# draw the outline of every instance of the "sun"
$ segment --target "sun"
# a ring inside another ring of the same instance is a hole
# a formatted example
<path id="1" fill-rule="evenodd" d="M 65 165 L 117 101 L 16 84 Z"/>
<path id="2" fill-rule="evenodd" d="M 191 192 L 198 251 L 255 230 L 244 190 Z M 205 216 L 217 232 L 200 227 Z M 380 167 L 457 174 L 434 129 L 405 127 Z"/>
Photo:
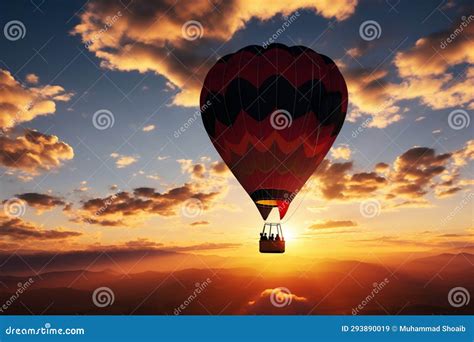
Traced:
<path id="1" fill-rule="evenodd" d="M 283 234 L 285 241 L 290 242 L 295 242 L 297 239 L 297 235 L 295 229 L 292 225 L 288 224 L 282 224 L 282 228 Z"/>

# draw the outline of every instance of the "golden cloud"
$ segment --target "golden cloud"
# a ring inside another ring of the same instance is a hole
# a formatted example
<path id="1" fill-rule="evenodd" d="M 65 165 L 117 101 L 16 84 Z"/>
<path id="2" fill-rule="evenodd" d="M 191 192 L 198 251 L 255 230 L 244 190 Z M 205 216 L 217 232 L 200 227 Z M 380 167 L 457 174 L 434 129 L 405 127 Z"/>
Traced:
<path id="1" fill-rule="evenodd" d="M 459 32 L 459 23 L 455 23 L 451 28 L 445 31 L 439 32 L 417 40 L 414 47 L 407 51 L 397 53 L 395 57 L 394 62 L 398 69 L 399 74 L 403 77 L 441 75 L 454 65 L 465 63 L 474 63 L 474 53 L 471 42 L 474 38 L 474 25 L 468 25 Z M 459 36 L 451 42 L 446 44 L 444 41 L 454 33 Z"/>
<path id="2" fill-rule="evenodd" d="M 24 134 L 14 137 L 6 136 L 0 136 L 0 165 L 9 168 L 19 170 L 35 175 L 41 170 L 49 170 L 61 166 L 63 161 L 70 160 L 74 157 L 74 152 L 71 146 L 59 140 L 58 136 L 43 134 L 34 130 L 25 129 Z"/>
<path id="3" fill-rule="evenodd" d="M 53 114 L 56 110 L 56 106 L 55 101 L 67 101 L 71 98 L 72 94 L 67 92 L 60 86 L 52 85 L 48 85 L 40 87 L 27 87 L 20 84 L 12 75 L 9 71 L 0 68 L 0 127 L 4 132 L 21 123 L 30 121 L 39 116 L 48 115 Z M 30 83 L 34 83 L 35 79 L 32 75 L 28 75 L 27 79 Z"/>
<path id="4" fill-rule="evenodd" d="M 289 2 L 239 0 L 221 1 L 214 3 L 204 0 L 198 0 L 191 3 L 179 2 L 134 0 L 126 8 L 119 2 L 108 0 L 88 2 L 86 9 L 80 16 L 81 23 L 74 27 L 72 34 L 79 35 L 88 49 L 100 59 L 102 67 L 124 71 L 154 72 L 165 77 L 170 85 L 179 87 L 180 91 L 173 100 L 174 104 L 186 106 L 197 106 L 202 82 L 206 73 L 214 62 L 214 58 L 208 54 L 211 46 L 228 40 L 251 19 L 267 20 L 278 14 L 288 15 L 300 9 L 311 10 L 324 17 L 344 20 L 354 13 L 358 0 L 336 0 L 329 2 L 325 0 L 296 0 Z M 192 18 L 194 25 L 190 30 L 195 30 L 200 39 L 190 40 L 185 38 L 187 24 Z"/>
<path id="5" fill-rule="evenodd" d="M 350 148 L 347 144 L 342 144 L 337 147 L 335 147 L 331 148 L 331 156 L 336 159 L 338 159 L 349 160 L 351 156 L 352 152 Z"/>
<path id="6" fill-rule="evenodd" d="M 352 227 L 357 226 L 357 223 L 351 220 L 329 220 L 321 222 L 320 222 L 313 224 L 308 228 L 311 229 L 316 229 L 314 230 L 321 229 L 341 228 L 343 227 Z"/>
<path id="7" fill-rule="evenodd" d="M 474 66 L 474 50 L 470 44 L 474 37 L 474 25 L 469 25 L 461 28 L 462 24 L 457 23 L 448 30 L 429 35 L 418 40 L 414 46 L 405 51 L 398 52 L 393 61 L 402 80 L 398 83 L 389 81 L 389 75 L 387 70 L 378 68 L 374 70 L 366 69 L 349 69 L 344 71 L 353 108 L 348 119 L 354 121 L 363 115 L 371 115 L 371 121 L 368 126 L 382 128 L 400 120 L 405 109 L 398 106 L 398 101 L 418 99 L 423 104 L 436 110 L 463 106 L 474 109 Z M 455 74 L 451 71 L 454 66 L 463 66 L 460 74 Z M 454 34 L 457 38 L 446 44 L 446 39 Z M 350 55 L 353 48 L 348 51 Z M 464 69 L 464 64 L 469 64 Z"/>

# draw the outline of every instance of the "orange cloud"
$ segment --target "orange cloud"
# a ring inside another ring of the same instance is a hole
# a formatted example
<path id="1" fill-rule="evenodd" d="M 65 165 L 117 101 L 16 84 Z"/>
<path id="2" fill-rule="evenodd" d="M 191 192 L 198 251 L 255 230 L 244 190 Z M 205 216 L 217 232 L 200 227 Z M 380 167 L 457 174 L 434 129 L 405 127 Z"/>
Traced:
<path id="1" fill-rule="evenodd" d="M 396 158 L 392 164 L 382 163 L 376 164 L 374 171 L 366 172 L 353 172 L 353 163 L 350 161 L 338 163 L 325 160 L 312 178 L 318 185 L 313 187 L 317 195 L 329 200 L 348 201 L 358 201 L 362 198 L 373 197 L 379 197 L 387 207 L 395 208 L 406 207 L 424 207 L 430 204 L 425 197 L 433 192 L 438 198 L 448 197 L 464 190 L 467 186 L 472 185 L 470 180 L 461 178 L 459 167 L 465 165 L 474 158 L 474 142 L 469 140 L 463 148 L 450 153 L 438 154 L 434 149 L 425 147 L 415 147 L 408 150 Z"/>
<path id="2" fill-rule="evenodd" d="M 280 287 L 278 288 L 271 288 L 263 290 L 260 294 L 258 298 L 249 302 L 245 311 L 249 314 L 292 314 L 306 312 L 310 312 L 311 308 L 307 298 L 292 293 L 286 288 Z"/>
<path id="3" fill-rule="evenodd" d="M 18 218 L 9 217 L 3 214 L 0 214 L 0 239 L 12 241 L 14 242 L 27 240 L 28 243 L 31 240 L 55 240 L 66 239 L 82 235 L 82 233 L 60 229 L 54 230 L 45 230 L 33 224 Z"/>
<path id="4" fill-rule="evenodd" d="M 422 104 L 434 109 L 442 109 L 456 107 L 465 107 L 474 110 L 474 66 L 474 50 L 470 44 L 474 37 L 474 28 L 472 24 L 464 27 L 456 22 L 450 29 L 420 38 L 414 46 L 405 51 L 398 52 L 395 56 L 393 62 L 402 80 L 398 83 L 389 81 L 389 75 L 387 70 L 379 69 L 374 70 L 366 69 L 350 69 L 344 71 L 353 108 L 348 119 L 354 121 L 361 116 L 370 115 L 372 119 L 370 123 L 371 127 L 383 128 L 402 119 L 402 115 L 405 109 L 398 106 L 398 101 L 419 99 Z M 458 75 L 451 72 L 453 66 L 462 66 L 468 64 Z M 457 38 L 446 44 L 442 43 L 454 33 Z M 347 52 L 351 55 L 354 51 L 352 49 Z"/>
<path id="5" fill-rule="evenodd" d="M 389 91 L 388 86 L 388 71 L 380 69 L 375 71 L 362 68 L 352 69 L 342 70 L 347 83 L 351 104 L 354 108 L 349 113 L 348 121 L 354 121 L 364 115 L 371 114 L 371 119 L 367 126 L 374 127 L 383 128 L 402 119 L 400 113 L 400 109 L 395 103 L 394 93 Z"/>
<path id="6" fill-rule="evenodd" d="M 39 81 L 39 77 L 37 75 L 33 74 L 28 74 L 25 79 L 29 84 L 37 84 Z"/>
<path id="7" fill-rule="evenodd" d="M 0 165 L 13 169 L 19 170 L 36 176 L 40 170 L 49 170 L 61 166 L 63 161 L 70 160 L 74 157 L 74 152 L 71 146 L 59 140 L 58 136 L 43 134 L 34 130 L 26 129 L 23 135 L 19 135 L 15 137 L 4 136 L 0 136 Z"/>
<path id="8" fill-rule="evenodd" d="M 447 44 L 442 44 L 446 39 L 459 28 L 459 21 L 447 30 L 433 34 L 423 38 L 418 39 L 413 47 L 407 51 L 397 53 L 394 62 L 398 69 L 399 74 L 403 77 L 420 76 L 441 75 L 454 65 L 465 63 L 474 63 L 474 53 L 471 42 L 474 37 L 474 25 L 467 25 L 459 34 L 458 38 Z"/>
<path id="9" fill-rule="evenodd" d="M 0 68 L 0 129 L 4 130 L 8 130 L 21 123 L 30 121 L 39 116 L 54 114 L 56 110 L 56 101 L 67 101 L 71 98 L 72 94 L 66 92 L 61 86 L 53 85 L 47 85 L 39 87 L 28 87 L 24 86 L 17 81 L 9 71 Z M 31 83 L 35 83 L 35 75 L 29 74 L 27 80 Z"/>
<path id="10" fill-rule="evenodd" d="M 311 229 L 326 229 L 333 228 L 352 227 L 357 226 L 357 223 L 353 221 L 349 220 L 329 220 L 321 222 L 320 222 L 313 224 L 308 228 Z"/>
<path id="11" fill-rule="evenodd" d="M 208 225 L 209 225 L 209 222 L 207 221 L 197 221 L 193 222 L 189 225 L 193 226 Z"/>
<path id="12" fill-rule="evenodd" d="M 167 78 L 169 85 L 180 87 L 180 91 L 173 100 L 174 105 L 197 106 L 200 90 L 205 74 L 216 60 L 209 55 L 211 45 L 228 40 L 251 19 L 267 20 L 278 14 L 288 15 L 299 9 L 311 10 L 327 18 L 334 18 L 338 20 L 344 20 L 354 13 L 358 0 L 335 0 L 330 2 L 323 0 L 296 0 L 289 2 L 265 1 L 265 3 L 248 0 L 237 0 L 221 1 L 214 4 L 206 0 L 198 0 L 191 3 L 183 2 L 172 3 L 138 0 L 128 3 L 126 10 L 120 2 L 108 0 L 88 2 L 86 9 L 80 16 L 81 23 L 74 27 L 72 34 L 79 35 L 91 52 L 102 61 L 102 67 L 124 71 L 154 72 Z"/>

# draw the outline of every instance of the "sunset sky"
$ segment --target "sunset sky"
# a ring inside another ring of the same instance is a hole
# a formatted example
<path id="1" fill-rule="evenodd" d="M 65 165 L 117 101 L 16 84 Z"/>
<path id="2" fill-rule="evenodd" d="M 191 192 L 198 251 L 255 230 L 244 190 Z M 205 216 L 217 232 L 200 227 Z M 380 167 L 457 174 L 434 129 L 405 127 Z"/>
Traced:
<path id="1" fill-rule="evenodd" d="M 68 1 L 31 2 L 27 1 L 3 2 L 0 6 L 0 111 L 0 186 L 3 209 L 0 213 L 0 249 L 4 252 L 66 251 L 109 248 L 137 249 L 152 248 L 265 260 L 276 257 L 258 254 L 258 234 L 264 224 L 254 204 L 222 162 L 206 134 L 199 113 L 199 95 L 205 73 L 220 58 L 250 44 L 262 45 L 284 26 L 274 41 L 288 45 L 305 45 L 334 59 L 346 80 L 349 92 L 349 107 L 345 124 L 325 161 L 294 200 L 282 224 L 288 246 L 284 257 L 381 259 L 400 252 L 419 253 L 474 251 L 473 203 L 474 113 L 474 12 L 468 1 L 419 1 L 295 0 L 290 2 L 237 0 L 225 1 L 90 1 L 84 3 Z M 367 21 L 375 21 L 376 37 L 367 37 L 362 28 Z M 17 25 L 19 32 L 7 31 L 10 25 Z M 268 220 L 279 221 L 275 210 Z"/>

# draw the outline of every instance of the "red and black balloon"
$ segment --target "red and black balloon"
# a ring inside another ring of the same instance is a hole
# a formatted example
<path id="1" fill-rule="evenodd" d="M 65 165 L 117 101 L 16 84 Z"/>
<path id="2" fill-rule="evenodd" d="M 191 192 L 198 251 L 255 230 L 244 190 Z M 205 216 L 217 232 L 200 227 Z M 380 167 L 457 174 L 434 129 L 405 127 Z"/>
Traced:
<path id="1" fill-rule="evenodd" d="M 206 131 L 219 154 L 257 206 L 263 218 L 267 218 L 273 207 L 278 207 L 281 220 L 295 196 L 325 157 L 341 129 L 346 115 L 348 100 L 346 83 L 335 63 L 329 58 L 303 46 L 288 46 L 280 44 L 271 44 L 265 48 L 254 44 L 222 58 L 209 70 L 204 82 L 200 100 L 202 118 Z"/>

